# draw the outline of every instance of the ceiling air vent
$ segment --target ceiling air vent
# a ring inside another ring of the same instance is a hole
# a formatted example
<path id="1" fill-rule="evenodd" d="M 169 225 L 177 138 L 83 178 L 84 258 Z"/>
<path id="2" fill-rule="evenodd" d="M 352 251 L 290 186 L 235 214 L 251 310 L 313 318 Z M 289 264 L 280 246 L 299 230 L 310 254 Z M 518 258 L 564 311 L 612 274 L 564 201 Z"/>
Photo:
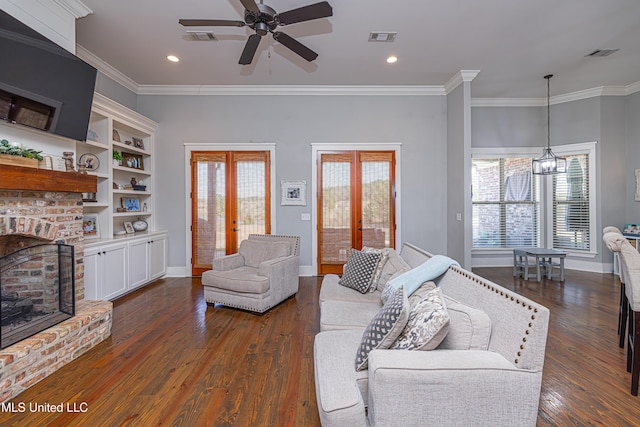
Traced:
<path id="1" fill-rule="evenodd" d="M 369 42 L 394 42 L 397 32 L 371 32 L 369 36 Z"/>
<path id="2" fill-rule="evenodd" d="M 610 55 L 620 50 L 618 49 L 598 49 L 584 56 L 587 57 L 605 57 Z"/>
<path id="3" fill-rule="evenodd" d="M 187 31 L 187 33 L 191 38 L 192 40 L 197 41 L 214 41 L 216 40 L 215 36 L 212 32 L 198 31 Z"/>

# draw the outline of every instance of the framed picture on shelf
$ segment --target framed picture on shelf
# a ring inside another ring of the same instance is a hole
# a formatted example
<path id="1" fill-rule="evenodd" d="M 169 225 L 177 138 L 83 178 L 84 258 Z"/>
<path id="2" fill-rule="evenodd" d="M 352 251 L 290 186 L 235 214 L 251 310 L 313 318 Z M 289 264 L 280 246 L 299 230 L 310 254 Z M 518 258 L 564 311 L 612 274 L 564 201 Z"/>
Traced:
<path id="1" fill-rule="evenodd" d="M 127 234 L 130 234 L 135 233 L 135 230 L 132 224 L 132 222 L 126 221 L 128 222 L 124 222 L 123 225 Z"/>
<path id="2" fill-rule="evenodd" d="M 84 165 L 87 171 L 95 171 L 99 168 L 100 164 L 100 162 L 97 156 L 92 153 L 86 153 L 81 155 L 79 159 L 79 163 L 80 165 Z"/>
<path id="3" fill-rule="evenodd" d="M 133 146 L 136 148 L 144 150 L 144 143 L 142 139 L 141 138 L 133 137 L 132 136 Z"/>
<path id="4" fill-rule="evenodd" d="M 281 205 L 284 206 L 291 205 L 306 206 L 306 181 L 287 181 L 283 180 L 281 183 Z"/>
<path id="5" fill-rule="evenodd" d="M 83 217 L 83 234 L 85 238 L 99 238 L 100 236 L 99 232 L 98 219 L 98 214 L 85 214 Z"/>
<path id="6" fill-rule="evenodd" d="M 131 168 L 144 170 L 143 159 L 144 158 L 140 155 L 129 153 L 122 153 L 123 159 L 123 165 L 128 167 Z"/>
<path id="7" fill-rule="evenodd" d="M 122 198 L 121 199 L 121 203 L 126 212 L 131 212 L 140 211 L 140 202 L 138 198 L 132 197 L 124 197 Z"/>

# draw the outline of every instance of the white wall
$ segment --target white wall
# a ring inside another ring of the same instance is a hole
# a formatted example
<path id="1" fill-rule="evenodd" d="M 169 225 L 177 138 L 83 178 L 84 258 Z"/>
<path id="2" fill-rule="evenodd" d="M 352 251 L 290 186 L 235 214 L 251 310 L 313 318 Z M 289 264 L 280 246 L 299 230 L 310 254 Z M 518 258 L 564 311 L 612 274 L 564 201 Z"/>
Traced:
<path id="1" fill-rule="evenodd" d="M 155 220 L 158 228 L 169 230 L 169 266 L 176 269 L 189 267 L 185 254 L 186 243 L 184 193 L 186 187 L 184 165 L 184 142 L 243 144 L 254 142 L 276 142 L 276 201 L 279 197 L 280 180 L 305 180 L 311 184 L 311 143 L 402 143 L 402 218 L 402 235 L 398 240 L 411 242 L 435 252 L 445 253 L 446 249 L 446 187 L 444 180 L 446 169 L 446 100 L 443 96 L 148 96 L 140 95 L 138 99 L 138 111 L 159 123 L 154 154 L 156 161 L 157 214 Z M 306 207 L 276 206 L 275 233 L 301 235 L 301 266 L 311 266 L 311 222 L 300 220 L 300 213 L 311 213 L 311 197 L 315 197 L 310 188 Z"/>

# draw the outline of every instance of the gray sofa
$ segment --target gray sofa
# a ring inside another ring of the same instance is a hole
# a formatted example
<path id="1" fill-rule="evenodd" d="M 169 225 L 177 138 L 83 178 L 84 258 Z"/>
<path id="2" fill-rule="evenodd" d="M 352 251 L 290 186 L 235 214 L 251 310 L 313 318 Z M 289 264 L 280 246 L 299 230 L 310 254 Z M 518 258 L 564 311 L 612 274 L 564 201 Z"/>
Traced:
<path id="1" fill-rule="evenodd" d="M 203 273 L 202 282 L 206 302 L 212 304 L 219 304 L 251 311 L 259 313 L 263 313 L 281 302 L 297 293 L 299 284 L 299 236 L 293 236 L 250 234 L 247 240 L 242 241 L 237 253 L 214 259 L 212 263 L 212 269 Z"/>
<path id="2" fill-rule="evenodd" d="M 381 307 L 380 291 L 364 294 L 338 284 L 338 275 L 327 275 L 323 280 L 320 295 L 321 332 L 315 338 L 314 353 L 316 394 L 320 418 L 323 426 L 485 426 L 534 426 L 536 422 L 548 328 L 549 312 L 547 308 L 459 267 L 452 266 L 435 281 L 444 295 L 451 318 L 449 334 L 436 350 L 420 351 L 378 349 L 370 352 L 367 370 L 356 371 L 354 363 L 364 329 Z M 412 244 L 404 244 L 399 255 L 412 269 L 433 256 Z M 474 326 L 474 321 L 464 325 L 460 319 L 471 319 L 474 314 L 489 319 L 489 331 L 485 326 Z M 456 304 L 469 309 L 458 317 L 453 314 Z M 477 339 L 480 344 L 484 333 L 487 341 L 479 346 L 469 345 Z"/>

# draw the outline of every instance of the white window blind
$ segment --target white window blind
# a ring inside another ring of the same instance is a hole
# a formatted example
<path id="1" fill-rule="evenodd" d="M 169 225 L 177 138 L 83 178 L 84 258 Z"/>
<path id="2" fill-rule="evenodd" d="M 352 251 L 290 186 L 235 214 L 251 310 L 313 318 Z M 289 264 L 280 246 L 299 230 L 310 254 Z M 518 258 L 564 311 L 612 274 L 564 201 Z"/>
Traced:
<path id="1" fill-rule="evenodd" d="M 553 177 L 553 248 L 560 249 L 590 251 L 590 233 L 589 166 L 589 154 L 566 155 L 568 167 L 567 174 L 558 174 Z"/>
<path id="2" fill-rule="evenodd" d="M 540 240 L 539 223 L 540 207 L 537 181 L 531 176 L 531 158 L 476 158 L 472 159 L 472 183 L 473 187 L 472 212 L 473 248 L 505 248 L 538 246 Z"/>

